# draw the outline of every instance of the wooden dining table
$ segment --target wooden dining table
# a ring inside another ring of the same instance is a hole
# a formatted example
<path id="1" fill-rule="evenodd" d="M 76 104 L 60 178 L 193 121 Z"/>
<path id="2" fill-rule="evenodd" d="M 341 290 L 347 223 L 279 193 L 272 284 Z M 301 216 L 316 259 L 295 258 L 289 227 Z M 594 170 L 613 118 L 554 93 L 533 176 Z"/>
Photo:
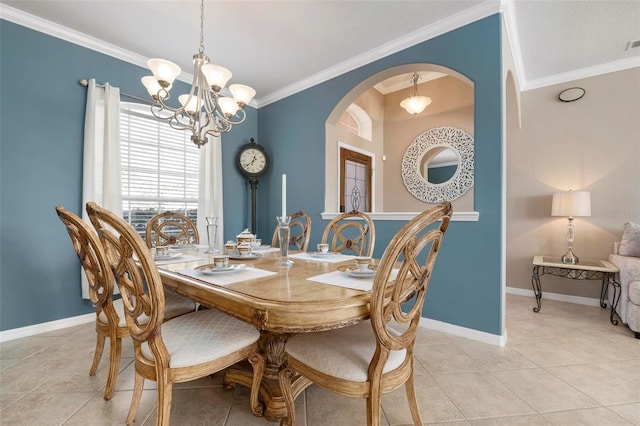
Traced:
<path id="1" fill-rule="evenodd" d="M 354 257 L 343 255 L 332 258 L 332 262 L 323 259 L 290 257 L 294 262 L 292 266 L 282 266 L 277 263 L 281 252 L 272 250 L 255 259 L 230 260 L 230 264 L 244 264 L 248 266 L 247 270 L 255 268 L 271 275 L 245 279 L 229 284 L 214 284 L 215 276 L 201 276 L 193 271 L 195 267 L 212 263 L 212 255 L 201 252 L 186 252 L 186 260 L 157 265 L 165 287 L 206 306 L 217 309 L 253 325 L 261 331 L 260 345 L 266 359 L 266 368 L 260 391 L 260 396 L 265 405 L 264 415 L 268 420 L 277 421 L 287 414 L 278 379 L 278 372 L 285 359 L 285 348 L 287 340 L 297 333 L 315 332 L 349 326 L 368 318 L 371 292 L 314 281 L 308 279 L 337 271 L 338 267 L 354 263 Z M 239 367 L 227 370 L 224 383 L 229 386 L 238 384 L 251 387 L 252 370 Z M 294 398 L 310 384 L 302 375 L 291 379 L 291 387 Z M 235 273 L 223 274 L 229 278 Z"/>

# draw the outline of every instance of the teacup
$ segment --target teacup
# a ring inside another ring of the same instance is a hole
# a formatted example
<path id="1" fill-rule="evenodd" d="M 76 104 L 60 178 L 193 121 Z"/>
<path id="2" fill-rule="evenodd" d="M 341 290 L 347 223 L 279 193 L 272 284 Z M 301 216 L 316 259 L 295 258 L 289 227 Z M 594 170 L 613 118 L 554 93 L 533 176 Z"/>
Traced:
<path id="1" fill-rule="evenodd" d="M 356 266 L 359 272 L 363 272 L 367 271 L 372 261 L 372 258 L 368 256 L 359 256 L 355 258 Z"/>
<path id="2" fill-rule="evenodd" d="M 317 245 L 317 250 L 322 253 L 324 254 L 328 253 L 329 247 L 329 245 L 325 243 L 320 243 L 318 244 Z"/>
<path id="3" fill-rule="evenodd" d="M 240 257 L 241 256 L 249 256 L 252 252 L 252 247 L 253 249 L 252 243 L 241 243 L 237 245 L 237 251 Z"/>
<path id="4" fill-rule="evenodd" d="M 213 257 L 213 261 L 216 266 L 216 268 L 224 268 L 228 267 L 229 263 L 229 256 L 227 255 L 214 255 Z"/>
<path id="5" fill-rule="evenodd" d="M 156 248 L 156 256 L 159 257 L 163 257 L 168 255 L 169 253 L 169 247 L 165 246 L 159 246 L 157 247 Z"/>
<path id="6" fill-rule="evenodd" d="M 261 246 L 262 242 L 262 240 L 260 239 L 256 239 L 253 244 L 254 249 L 255 248 L 259 248 Z"/>

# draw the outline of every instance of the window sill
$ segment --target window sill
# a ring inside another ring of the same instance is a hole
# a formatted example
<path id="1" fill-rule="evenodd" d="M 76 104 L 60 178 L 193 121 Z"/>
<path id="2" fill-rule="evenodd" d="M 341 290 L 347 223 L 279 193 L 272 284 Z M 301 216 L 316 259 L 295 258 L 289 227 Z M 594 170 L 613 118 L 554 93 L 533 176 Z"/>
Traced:
<path id="1" fill-rule="evenodd" d="M 388 220 L 392 221 L 411 220 L 421 212 L 365 212 L 374 220 Z M 454 212 L 450 221 L 475 222 L 479 221 L 479 212 Z M 342 213 L 328 212 L 324 212 L 320 214 L 323 220 L 330 220 Z"/>

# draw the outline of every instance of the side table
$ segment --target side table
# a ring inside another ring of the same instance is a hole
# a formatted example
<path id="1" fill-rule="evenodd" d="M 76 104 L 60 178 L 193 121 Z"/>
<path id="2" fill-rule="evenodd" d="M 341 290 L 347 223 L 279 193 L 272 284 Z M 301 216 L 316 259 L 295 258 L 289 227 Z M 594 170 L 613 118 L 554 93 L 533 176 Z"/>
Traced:
<path id="1" fill-rule="evenodd" d="M 573 264 L 563 263 L 561 257 L 545 256 L 534 256 L 533 263 L 532 286 L 535 294 L 537 306 L 533 307 L 533 311 L 537 313 L 541 308 L 541 302 L 542 292 L 540 280 L 540 276 L 545 274 L 579 280 L 602 280 L 601 294 L 600 299 L 600 305 L 603 309 L 607 307 L 606 299 L 607 291 L 609 285 L 613 286 L 614 290 L 614 294 L 611 309 L 610 320 L 613 325 L 617 325 L 618 321 L 614 317 L 621 290 L 620 285 L 615 279 L 615 274 L 619 272 L 618 268 L 607 260 L 589 259 L 581 259 L 579 263 Z"/>

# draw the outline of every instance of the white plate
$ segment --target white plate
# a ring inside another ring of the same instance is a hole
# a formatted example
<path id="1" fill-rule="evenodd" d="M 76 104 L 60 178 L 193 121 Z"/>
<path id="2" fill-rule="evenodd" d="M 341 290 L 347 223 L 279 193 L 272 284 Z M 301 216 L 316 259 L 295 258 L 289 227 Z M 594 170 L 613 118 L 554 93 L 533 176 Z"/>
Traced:
<path id="1" fill-rule="evenodd" d="M 222 268 L 218 268 L 215 264 L 207 264 L 209 265 L 204 265 L 196 267 L 195 269 L 200 272 L 207 275 L 236 272 L 243 270 L 247 267 L 245 264 L 230 265 L 226 267 Z"/>
<path id="2" fill-rule="evenodd" d="M 154 255 L 154 260 L 156 261 L 160 261 L 178 258 L 182 256 L 184 254 L 179 252 L 177 253 L 170 253 L 163 255 Z"/>
<path id="3" fill-rule="evenodd" d="M 369 265 L 369 269 L 365 271 L 359 271 L 355 265 L 344 265 L 337 268 L 337 269 L 351 277 L 356 278 L 370 278 L 374 276 L 376 272 L 377 265 Z"/>
<path id="4" fill-rule="evenodd" d="M 261 258 L 264 256 L 261 254 L 255 253 L 251 253 L 251 254 L 244 256 L 242 256 L 238 254 L 229 255 L 229 259 L 236 260 L 251 260 Z"/>
<path id="5" fill-rule="evenodd" d="M 268 245 L 261 245 L 261 246 L 253 248 L 253 251 L 263 251 L 268 250 L 272 248 L 272 246 Z"/>
<path id="6" fill-rule="evenodd" d="M 311 257 L 320 258 L 324 258 L 334 256 L 339 256 L 342 254 L 338 252 L 329 252 L 325 253 L 319 252 L 310 252 L 308 253 Z"/>

